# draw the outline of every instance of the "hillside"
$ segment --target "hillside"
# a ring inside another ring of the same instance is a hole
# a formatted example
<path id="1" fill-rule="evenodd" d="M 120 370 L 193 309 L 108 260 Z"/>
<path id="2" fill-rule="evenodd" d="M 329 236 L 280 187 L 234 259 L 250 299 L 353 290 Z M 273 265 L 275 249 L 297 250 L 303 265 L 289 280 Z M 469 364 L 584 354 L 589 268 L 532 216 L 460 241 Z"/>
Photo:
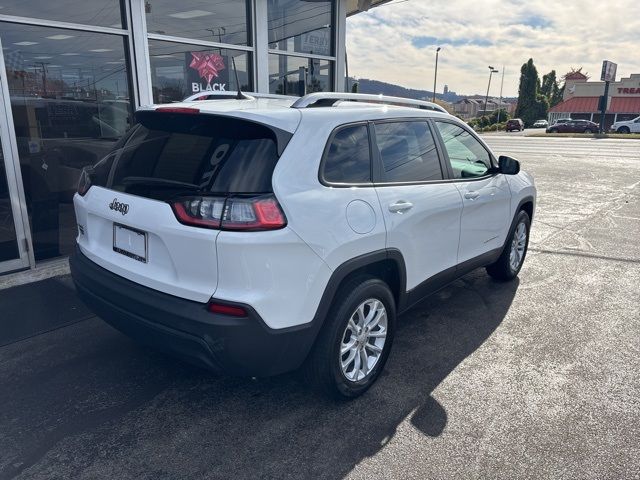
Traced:
<path id="1" fill-rule="evenodd" d="M 350 78 L 350 85 L 357 81 L 359 85 L 359 92 L 364 93 L 379 94 L 395 96 L 407 98 L 420 99 L 432 99 L 432 91 L 424 90 L 410 89 L 397 85 L 370 79 L 357 79 Z M 460 97 L 454 92 L 450 92 L 445 95 L 438 93 L 435 97 L 450 102 L 456 102 Z"/>

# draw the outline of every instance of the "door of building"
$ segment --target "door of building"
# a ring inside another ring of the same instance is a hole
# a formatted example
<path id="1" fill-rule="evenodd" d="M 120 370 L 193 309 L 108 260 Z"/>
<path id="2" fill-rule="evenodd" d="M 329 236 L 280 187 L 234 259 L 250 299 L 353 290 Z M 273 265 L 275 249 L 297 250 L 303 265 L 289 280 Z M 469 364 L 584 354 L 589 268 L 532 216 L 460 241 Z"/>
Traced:
<path id="1" fill-rule="evenodd" d="M 0 273 L 26 268 L 33 263 L 32 255 L 29 255 L 30 237 L 28 229 L 28 221 L 20 172 L 18 154 L 14 131 L 5 66 L 0 40 Z"/>

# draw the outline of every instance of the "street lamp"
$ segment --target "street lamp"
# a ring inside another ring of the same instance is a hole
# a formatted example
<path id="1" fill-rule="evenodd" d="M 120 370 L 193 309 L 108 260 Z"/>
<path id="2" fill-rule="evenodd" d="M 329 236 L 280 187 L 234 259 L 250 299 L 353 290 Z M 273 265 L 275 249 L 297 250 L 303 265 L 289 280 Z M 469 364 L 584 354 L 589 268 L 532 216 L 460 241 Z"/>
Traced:
<path id="1" fill-rule="evenodd" d="M 486 115 L 487 107 L 488 97 L 491 81 L 492 74 L 498 72 L 498 70 L 491 66 L 487 66 L 490 70 L 490 74 L 489 79 L 486 96 L 485 98 L 484 111 L 484 115 Z"/>
<path id="2" fill-rule="evenodd" d="M 438 58 L 439 52 L 441 49 L 441 47 L 437 47 L 436 52 L 435 66 L 434 77 L 433 95 L 432 99 L 433 103 L 435 103 L 436 95 L 436 82 L 437 78 Z"/>

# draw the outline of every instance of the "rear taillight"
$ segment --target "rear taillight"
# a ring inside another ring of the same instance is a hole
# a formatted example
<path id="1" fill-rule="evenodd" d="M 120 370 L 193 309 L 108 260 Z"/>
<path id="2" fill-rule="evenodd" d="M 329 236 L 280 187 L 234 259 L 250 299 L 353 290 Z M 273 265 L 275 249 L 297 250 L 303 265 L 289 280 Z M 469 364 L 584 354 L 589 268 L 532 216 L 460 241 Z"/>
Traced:
<path id="1" fill-rule="evenodd" d="M 225 198 L 213 197 L 187 197 L 171 203 L 177 219 L 182 223 L 187 225 L 208 228 L 219 229 L 221 224 L 221 220 L 225 202 Z"/>
<path id="2" fill-rule="evenodd" d="M 82 169 L 77 188 L 77 192 L 80 196 L 84 196 L 88 191 L 91 186 L 91 179 L 90 174 L 88 171 L 88 166 Z"/>
<path id="3" fill-rule="evenodd" d="M 208 228 L 239 231 L 258 231 L 279 229 L 286 226 L 286 219 L 274 195 L 262 195 L 254 197 L 186 197 L 173 202 L 172 207 L 177 218 L 180 222 L 186 225 Z"/>

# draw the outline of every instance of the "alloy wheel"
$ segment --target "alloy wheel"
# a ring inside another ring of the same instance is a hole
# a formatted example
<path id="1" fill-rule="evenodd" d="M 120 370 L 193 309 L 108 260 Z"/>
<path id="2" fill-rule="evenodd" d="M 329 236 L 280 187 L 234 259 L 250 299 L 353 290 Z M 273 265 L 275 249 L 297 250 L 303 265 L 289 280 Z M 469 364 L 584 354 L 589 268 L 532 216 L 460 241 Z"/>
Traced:
<path id="1" fill-rule="evenodd" d="M 524 222 L 520 222 L 517 226 L 511 243 L 510 260 L 510 267 L 513 272 L 516 272 L 520 266 L 524 257 L 527 239 L 527 229 Z"/>
<path id="2" fill-rule="evenodd" d="M 341 370 L 346 379 L 352 382 L 357 382 L 366 378 L 373 370 L 382 356 L 386 340 L 388 329 L 387 311 L 382 301 L 374 298 L 370 298 L 361 303 L 351 315 L 344 332 L 340 346 L 339 358 Z"/>

